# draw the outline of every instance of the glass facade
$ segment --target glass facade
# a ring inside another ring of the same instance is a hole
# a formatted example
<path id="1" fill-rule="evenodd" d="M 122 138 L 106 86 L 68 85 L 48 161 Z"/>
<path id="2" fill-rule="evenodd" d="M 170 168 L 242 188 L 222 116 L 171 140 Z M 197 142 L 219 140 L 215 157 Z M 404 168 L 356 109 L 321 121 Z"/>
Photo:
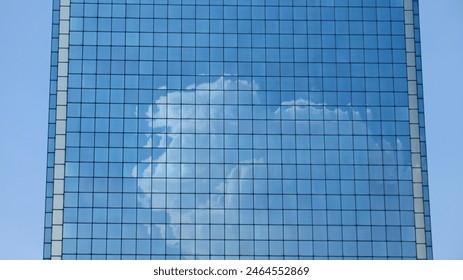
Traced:
<path id="1" fill-rule="evenodd" d="M 54 4 L 44 259 L 421 259 L 432 258 L 423 109 L 418 10 L 415 0 L 70 0 L 55 0 Z"/>

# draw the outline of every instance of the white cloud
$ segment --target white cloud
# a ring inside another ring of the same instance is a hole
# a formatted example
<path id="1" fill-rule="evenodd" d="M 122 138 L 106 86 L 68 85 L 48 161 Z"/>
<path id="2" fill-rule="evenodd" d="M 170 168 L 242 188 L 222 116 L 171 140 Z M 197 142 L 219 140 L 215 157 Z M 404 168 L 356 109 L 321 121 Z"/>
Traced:
<path id="1" fill-rule="evenodd" d="M 227 94 L 235 94 L 238 99 L 241 94 L 250 94 L 256 98 L 256 92 L 261 87 L 254 81 L 240 80 L 227 74 L 210 83 L 192 84 L 186 87 L 186 91 L 166 91 L 166 95 L 160 96 L 145 113 L 148 118 L 147 122 L 154 132 L 151 136 L 147 135 L 146 148 L 152 147 L 154 151 L 153 156 L 142 160 L 145 167 L 142 172 L 144 179 L 138 179 L 139 192 L 146 193 L 146 198 L 139 198 L 139 202 L 144 208 L 151 203 L 151 196 L 153 184 L 152 178 L 163 178 L 167 175 L 179 178 L 186 175 L 191 178 L 195 176 L 194 164 L 182 166 L 182 175 L 180 171 L 181 163 L 173 163 L 169 168 L 167 164 L 169 150 L 180 148 L 188 144 L 192 147 L 196 147 L 195 138 L 184 137 L 182 142 L 182 133 L 207 133 L 211 131 L 221 131 L 221 122 L 211 122 L 211 120 L 221 120 L 225 118 L 223 105 Z M 194 225 L 197 239 L 208 239 L 209 233 L 209 225 L 195 225 L 196 219 L 211 221 L 224 219 L 224 206 L 233 204 L 239 192 L 240 182 L 243 178 L 251 178 L 253 174 L 253 164 L 265 164 L 266 160 L 261 157 L 242 160 L 227 170 L 223 180 L 211 181 L 216 184 L 209 186 L 213 193 L 202 197 L 196 196 L 196 209 L 184 210 L 175 209 L 176 205 L 180 205 L 180 195 L 167 199 L 167 194 L 157 193 L 157 198 L 169 201 L 165 209 L 153 209 L 153 215 L 167 215 L 167 227 L 155 225 L 159 235 L 168 239 L 167 246 L 178 246 L 182 237 L 180 223 Z M 312 103 L 305 99 L 300 99 L 283 101 L 272 111 L 267 112 L 269 119 L 297 119 L 304 115 L 303 120 L 347 120 L 351 119 L 362 120 L 362 113 L 352 109 L 348 106 L 340 107 Z M 194 246 L 182 246 L 183 253 L 194 253 Z M 132 176 L 137 177 L 139 167 L 135 166 L 132 172 Z M 236 106 L 236 112 L 240 112 L 238 104 L 232 104 L 228 106 Z M 203 209 L 214 209 L 219 211 L 199 211 Z M 310 126 L 309 121 L 298 124 Z M 372 113 L 367 110 L 367 115 Z"/>

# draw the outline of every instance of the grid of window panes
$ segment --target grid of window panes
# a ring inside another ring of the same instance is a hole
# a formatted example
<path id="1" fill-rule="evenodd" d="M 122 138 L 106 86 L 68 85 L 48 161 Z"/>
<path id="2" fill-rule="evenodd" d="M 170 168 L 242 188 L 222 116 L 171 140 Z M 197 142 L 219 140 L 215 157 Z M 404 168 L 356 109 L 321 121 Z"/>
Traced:
<path id="1" fill-rule="evenodd" d="M 71 0 L 63 246 L 63 259 L 257 259 L 416 258 L 409 128 L 403 2 L 398 0 L 279 1 L 275 0 L 185 0 L 181 1 L 115 0 Z"/>

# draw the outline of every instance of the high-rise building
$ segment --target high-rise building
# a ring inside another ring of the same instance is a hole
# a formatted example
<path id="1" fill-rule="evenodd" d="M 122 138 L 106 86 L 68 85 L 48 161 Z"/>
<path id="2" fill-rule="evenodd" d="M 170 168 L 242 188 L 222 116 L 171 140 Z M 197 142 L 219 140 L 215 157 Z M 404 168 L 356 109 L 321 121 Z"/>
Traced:
<path id="1" fill-rule="evenodd" d="M 432 259 L 421 70 L 418 0 L 54 0 L 44 259 Z"/>

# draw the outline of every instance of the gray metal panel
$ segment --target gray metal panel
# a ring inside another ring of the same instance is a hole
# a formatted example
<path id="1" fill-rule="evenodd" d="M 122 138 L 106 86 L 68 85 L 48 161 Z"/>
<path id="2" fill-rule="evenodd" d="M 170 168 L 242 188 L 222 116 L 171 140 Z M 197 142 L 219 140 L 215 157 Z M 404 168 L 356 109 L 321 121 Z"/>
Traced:
<path id="1" fill-rule="evenodd" d="M 64 196 L 65 156 L 66 128 L 67 89 L 68 83 L 69 40 L 70 6 L 70 0 L 61 0 L 60 5 L 59 38 L 58 61 L 57 106 L 57 117 L 55 135 L 55 160 L 54 164 L 55 168 L 53 185 L 54 185 L 53 193 L 52 230 L 51 259 L 62 259 L 63 222 Z"/>
<path id="2" fill-rule="evenodd" d="M 421 161 L 421 151 L 419 126 L 417 123 L 419 119 L 418 105 L 417 80 L 416 57 L 414 25 L 413 0 L 404 0 L 405 18 L 406 41 L 407 63 L 407 71 L 409 102 L 410 130 L 411 142 L 412 164 L 412 174 L 414 190 L 414 201 L 415 223 L 416 233 L 417 255 L 417 259 L 426 259 L 427 257 L 426 249 L 424 211 L 422 170 Z"/>

